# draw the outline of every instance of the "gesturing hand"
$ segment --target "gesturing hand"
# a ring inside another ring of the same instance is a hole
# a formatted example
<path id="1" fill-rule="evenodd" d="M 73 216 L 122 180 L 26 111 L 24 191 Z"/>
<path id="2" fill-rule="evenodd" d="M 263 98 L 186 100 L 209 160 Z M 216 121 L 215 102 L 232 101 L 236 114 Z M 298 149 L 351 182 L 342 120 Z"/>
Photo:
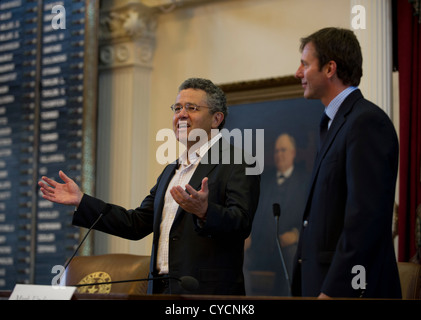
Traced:
<path id="1" fill-rule="evenodd" d="M 209 193 L 208 186 L 208 179 L 206 176 L 202 181 L 201 190 L 197 191 L 187 183 L 186 188 L 188 193 L 180 186 L 175 186 L 171 188 L 170 192 L 175 201 L 186 211 L 190 213 L 194 214 L 200 219 L 205 219 L 208 206 L 208 197 Z"/>
<path id="2" fill-rule="evenodd" d="M 64 184 L 59 183 L 47 177 L 43 176 L 42 179 L 44 181 L 39 181 L 38 184 L 42 193 L 43 193 L 43 198 L 53 202 L 68 205 L 72 205 L 77 206 L 79 205 L 83 195 L 77 184 L 60 170 L 59 173 L 60 178 L 63 180 Z"/>

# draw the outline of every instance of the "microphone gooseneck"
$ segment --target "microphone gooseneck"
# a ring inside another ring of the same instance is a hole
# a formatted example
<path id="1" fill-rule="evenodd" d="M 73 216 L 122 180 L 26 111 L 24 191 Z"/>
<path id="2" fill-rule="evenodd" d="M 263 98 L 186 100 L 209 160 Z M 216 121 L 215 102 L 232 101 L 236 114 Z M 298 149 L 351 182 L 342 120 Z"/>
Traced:
<path id="1" fill-rule="evenodd" d="M 282 265 L 284 272 L 285 278 L 287 282 L 288 290 L 288 294 L 291 295 L 291 289 L 289 277 L 284 258 L 283 254 L 279 237 L 279 220 L 281 212 L 279 203 L 274 203 L 273 206 L 273 214 L 276 220 L 276 240 L 281 260 Z"/>
<path id="2" fill-rule="evenodd" d="M 170 276 L 164 277 L 156 277 L 140 279 L 118 280 L 119 281 L 102 282 L 96 283 L 98 282 L 80 284 L 72 285 L 70 286 L 78 287 L 98 285 L 114 284 L 131 282 L 144 281 L 158 280 L 167 279 L 173 279 L 178 281 L 183 289 L 188 291 L 193 292 L 197 290 L 199 286 L 198 280 L 191 276 L 183 276 L 179 278 Z M 98 217 L 93 223 L 86 233 L 85 235 L 75 250 L 72 255 L 65 264 L 62 274 L 64 273 L 77 253 L 91 231 L 102 217 L 110 210 L 105 209 L 105 211 L 101 212 Z"/>
<path id="3" fill-rule="evenodd" d="M 188 291 L 193 292 L 197 290 L 199 286 L 199 284 L 198 280 L 191 276 L 183 276 L 179 278 L 170 276 L 166 276 L 164 277 L 156 277 L 136 279 L 124 280 L 113 281 L 105 282 L 96 282 L 80 284 L 72 285 L 70 286 L 79 287 L 87 286 L 104 285 L 122 283 L 134 282 L 143 281 L 148 281 L 168 279 L 172 279 L 177 280 L 182 288 Z"/>
<path id="4" fill-rule="evenodd" d="M 86 233 L 82 240 L 79 244 L 75 251 L 73 253 L 69 260 L 66 263 L 64 267 L 64 270 L 66 270 L 68 266 L 74 257 L 77 253 L 81 246 L 84 242 L 87 237 L 93 228 L 102 217 L 105 214 L 101 213 L 100 214 L 98 217 L 91 226 Z"/>

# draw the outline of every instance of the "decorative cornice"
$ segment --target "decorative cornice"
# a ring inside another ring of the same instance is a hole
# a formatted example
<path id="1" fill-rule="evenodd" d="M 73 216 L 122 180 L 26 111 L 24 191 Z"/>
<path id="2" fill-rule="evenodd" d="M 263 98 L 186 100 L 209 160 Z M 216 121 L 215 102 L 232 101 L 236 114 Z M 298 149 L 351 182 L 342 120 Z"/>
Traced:
<path id="1" fill-rule="evenodd" d="M 140 2 L 135 2 L 131 1 L 121 6 L 108 6 L 100 11 L 99 32 L 99 65 L 100 69 L 104 69 L 125 66 L 131 66 L 135 65 L 145 67 L 152 67 L 152 61 L 155 48 L 155 33 L 157 25 L 157 10 L 144 5 Z"/>
<path id="2" fill-rule="evenodd" d="M 152 67 L 153 54 L 155 50 L 155 44 L 157 23 L 158 15 L 166 13 L 175 9 L 197 6 L 221 0 L 162 0 L 158 1 L 134 0 L 102 0 L 99 19 L 99 68 L 104 69 L 125 66 L 131 66 L 135 65 L 145 67 Z M 154 3 L 150 6 L 146 3 Z"/>
<path id="3" fill-rule="evenodd" d="M 155 33 L 157 25 L 157 11 L 139 2 L 130 2 L 125 6 L 112 8 L 102 9 L 100 13 L 99 30 L 99 37 L 100 43 L 106 43 L 118 41 L 131 41 L 142 38 L 155 39 Z"/>
<path id="4" fill-rule="evenodd" d="M 138 38 L 155 38 L 155 33 L 157 25 L 157 18 L 160 14 L 164 14 L 179 9 L 199 6 L 211 3 L 226 1 L 234 1 L 232 0 L 121 0 L 117 1 L 113 0 L 101 0 L 102 9 L 100 11 L 100 22 L 99 41 L 107 41 L 124 40 Z"/>

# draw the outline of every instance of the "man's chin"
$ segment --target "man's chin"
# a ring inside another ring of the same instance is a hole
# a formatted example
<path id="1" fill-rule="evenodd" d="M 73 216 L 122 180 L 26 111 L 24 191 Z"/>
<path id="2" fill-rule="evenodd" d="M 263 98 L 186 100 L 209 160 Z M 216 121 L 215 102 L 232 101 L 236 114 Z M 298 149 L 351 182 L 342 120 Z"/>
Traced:
<path id="1" fill-rule="evenodd" d="M 189 133 L 187 129 L 177 129 L 176 136 L 177 140 L 181 143 L 187 146 L 188 136 Z"/>
<path id="2" fill-rule="evenodd" d="M 303 93 L 304 98 L 309 99 L 314 99 L 312 96 L 311 92 L 305 91 L 304 90 L 304 95 Z"/>
<path id="3" fill-rule="evenodd" d="M 304 97 L 305 98 L 311 100 L 309 99 L 314 100 L 321 99 L 315 94 L 313 94 L 315 93 L 307 90 L 305 90 L 303 95 Z"/>

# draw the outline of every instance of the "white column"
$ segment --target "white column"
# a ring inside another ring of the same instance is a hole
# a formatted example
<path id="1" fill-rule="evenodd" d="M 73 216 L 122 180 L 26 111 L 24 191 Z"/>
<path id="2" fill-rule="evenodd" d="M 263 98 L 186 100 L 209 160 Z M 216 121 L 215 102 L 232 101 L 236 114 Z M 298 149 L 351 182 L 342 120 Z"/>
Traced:
<path id="1" fill-rule="evenodd" d="M 366 98 L 379 106 L 392 118 L 392 101 L 393 97 L 392 78 L 393 67 L 392 56 L 392 23 L 391 0 L 351 0 L 351 26 L 360 42 L 363 55 L 363 75 L 361 83 L 359 87 Z M 352 13 L 352 8 L 359 9 L 354 6 L 361 6 L 365 12 L 365 20 L 362 15 L 362 10 Z M 357 15 L 361 15 L 360 17 L 363 21 L 352 21 Z M 355 29 L 355 22 L 357 22 L 357 26 L 364 27 L 365 22 L 365 29 L 361 28 Z"/>
<path id="2" fill-rule="evenodd" d="M 148 158 L 145 153 L 150 139 L 148 122 L 150 103 L 150 80 L 152 69 L 152 59 L 155 43 L 154 33 L 156 24 L 156 19 L 153 12 L 141 4 L 140 0 L 122 3 L 109 0 L 105 0 L 101 2 L 100 24 L 98 125 L 97 175 L 96 184 L 96 196 L 104 201 L 119 205 L 128 209 L 137 207 L 148 193 L 150 188 L 147 184 L 147 178 Z M 151 250 L 152 236 L 140 241 L 131 241 L 108 235 L 96 231 L 95 238 L 95 254 L 114 253 L 128 253 L 149 255 Z"/>
<path id="3" fill-rule="evenodd" d="M 393 75 L 392 48 L 392 15 L 391 0 L 351 0 L 351 11 L 354 6 L 361 5 L 365 10 L 365 29 L 353 29 L 359 41 L 362 48 L 363 58 L 363 77 L 360 86 L 361 91 L 366 98 L 379 106 L 388 114 L 395 126 L 398 133 L 399 131 L 399 106 L 397 81 L 398 79 L 397 74 Z M 397 203 L 399 198 L 399 186 L 397 183 L 395 198 Z M 397 236 L 394 240 L 396 254 L 398 252 L 397 247 L 398 241 Z M 356 14 L 351 14 L 351 28 L 352 26 L 352 20 Z M 393 222 L 392 229 L 396 226 Z M 396 212 L 394 212 L 394 218 L 396 218 Z"/>

